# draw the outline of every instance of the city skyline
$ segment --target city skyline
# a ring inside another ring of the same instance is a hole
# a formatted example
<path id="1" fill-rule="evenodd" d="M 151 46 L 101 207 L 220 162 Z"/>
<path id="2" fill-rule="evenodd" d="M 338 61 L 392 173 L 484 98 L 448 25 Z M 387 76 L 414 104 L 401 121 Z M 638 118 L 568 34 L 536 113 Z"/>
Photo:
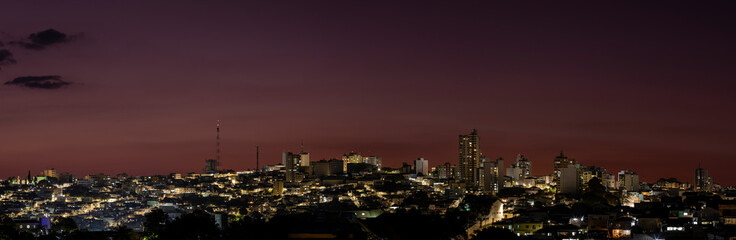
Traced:
<path id="1" fill-rule="evenodd" d="M 3 2 L 0 17 L 0 240 L 69 239 L 172 240 L 288 239 L 425 240 L 550 239 L 736 239 L 736 124 L 736 81 L 736 2 L 572 1 L 449 2 L 445 1 L 146 1 L 42 0 Z"/>
<path id="2" fill-rule="evenodd" d="M 256 146 L 260 146 L 261 164 L 279 163 L 283 151 L 296 151 L 303 140 L 313 160 L 336 158 L 351 151 L 383 157 L 384 165 L 396 167 L 423 156 L 432 167 L 447 162 L 457 164 L 457 136 L 477 127 L 483 139 L 480 150 L 490 158 L 504 157 L 507 166 L 521 152 L 534 163 L 533 175 L 551 174 L 553 158 L 563 150 L 582 164 L 638 172 L 643 181 L 652 182 L 661 177 L 674 177 L 690 183 L 699 162 L 718 183 L 733 186 L 736 182 L 728 170 L 736 168 L 736 134 L 732 77 L 735 35 L 731 3 L 696 4 L 669 3 L 666 7 L 656 3 L 615 4 L 581 3 L 489 3 L 444 5 L 430 2 L 420 6 L 408 3 L 218 3 L 118 3 L 82 1 L 77 4 L 44 1 L 36 3 L 18 2 L 3 4 L 8 13 L 0 16 L 0 52 L 0 131 L 0 177 L 5 178 L 52 168 L 81 175 L 124 172 L 135 175 L 200 172 L 205 159 L 215 158 L 213 119 L 223 120 L 221 167 L 228 169 L 247 169 L 255 167 Z M 47 28 L 66 34 L 66 38 L 38 40 Z"/>
<path id="3" fill-rule="evenodd" d="M 217 120 L 216 129 L 216 153 L 214 159 L 210 158 L 204 160 L 204 171 L 197 170 L 181 172 L 156 173 L 150 175 L 166 175 L 173 174 L 194 173 L 213 174 L 218 172 L 229 171 L 239 172 L 264 169 L 268 166 L 281 166 L 292 170 L 286 170 L 287 182 L 293 181 L 293 172 L 296 166 L 303 166 L 300 159 L 305 159 L 309 162 L 318 162 L 328 160 L 340 160 L 340 156 L 332 157 L 326 157 L 319 160 L 309 161 L 310 157 L 310 153 L 304 149 L 304 143 L 301 142 L 297 154 L 284 150 L 279 161 L 260 164 L 256 161 L 258 168 L 253 168 L 235 169 L 222 167 L 219 159 L 220 151 L 220 120 Z M 473 142 L 469 145 L 471 149 L 480 149 L 479 140 L 480 136 L 477 129 L 473 129 L 468 135 L 459 134 L 460 146 L 458 152 L 460 160 L 456 162 L 445 162 L 428 164 L 434 168 L 448 164 L 458 168 L 460 182 L 467 182 L 467 177 L 462 177 L 462 168 L 464 156 L 467 155 L 468 142 Z M 343 171 L 347 171 L 347 163 L 361 163 L 368 160 L 365 158 L 375 158 L 375 155 L 361 155 L 359 151 L 352 150 L 342 155 Z M 563 157 L 566 162 L 569 156 L 565 155 L 561 149 L 551 162 L 554 165 L 552 171 L 548 173 L 536 174 L 532 171 L 528 177 L 538 177 L 549 176 L 555 179 L 557 172 L 554 167 L 558 163 L 558 158 Z M 698 183 L 703 180 L 698 177 L 701 174 L 708 175 L 708 171 L 701 173 L 698 171 L 703 171 L 699 162 L 698 167 L 695 169 L 696 173 L 691 182 L 689 178 L 677 178 L 680 182 L 692 184 L 694 186 L 699 186 Z M 532 161 L 524 157 L 524 154 L 519 153 L 516 157 L 516 162 L 509 162 L 505 164 L 502 157 L 497 158 L 503 166 L 499 167 L 505 170 L 507 166 L 511 168 L 515 167 L 519 160 L 526 161 L 530 168 Z M 587 165 L 577 161 L 575 158 L 569 158 L 570 162 L 570 166 L 575 165 L 582 167 L 590 167 L 605 168 L 605 166 Z M 642 179 L 651 179 L 650 184 L 662 179 L 673 178 L 670 176 L 643 176 Z M 100 172 L 82 174 L 82 176 L 91 176 L 97 174 L 129 174 L 126 172 Z M 41 175 L 46 175 L 47 171 L 56 171 L 56 168 L 42 168 Z M 480 153 L 478 157 L 479 161 L 483 159 L 490 162 L 490 157 Z M 408 163 L 412 163 L 416 164 L 417 159 L 410 161 L 405 161 L 400 163 L 404 166 Z M 351 156 L 356 154 L 360 160 L 352 160 L 346 156 Z M 383 165 L 383 166 L 395 169 L 400 170 L 402 166 L 392 166 Z M 723 184 L 710 178 L 711 184 Z M 22 175 L 8 177 L 22 180 Z M 621 172 L 634 172 L 631 167 Z M 30 169 L 27 176 L 36 176 Z M 470 185 L 482 183 L 470 180 Z M 482 165 L 479 162 L 477 166 L 467 168 L 475 169 Z M 429 163 L 427 159 L 420 157 L 418 159 Z M 502 172 L 501 175 L 516 179 Z M 257 149 L 257 154 L 256 158 L 260 158 L 260 153 Z M 69 173 L 66 170 L 60 172 Z M 378 167 L 383 164 L 377 163 Z M 477 172 L 476 175 L 484 173 Z M 309 166 L 308 162 L 305 166 Z M 731 186 L 727 184 L 723 186 Z M 477 178 L 477 176 L 471 178 Z"/>

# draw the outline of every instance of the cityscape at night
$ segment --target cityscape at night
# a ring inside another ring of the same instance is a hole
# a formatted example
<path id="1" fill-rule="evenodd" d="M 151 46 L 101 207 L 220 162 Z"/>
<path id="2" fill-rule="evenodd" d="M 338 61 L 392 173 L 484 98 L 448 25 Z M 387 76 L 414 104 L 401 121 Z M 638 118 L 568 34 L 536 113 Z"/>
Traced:
<path id="1" fill-rule="evenodd" d="M 477 240 L 487 239 L 724 239 L 736 239 L 736 81 L 736 1 L 676 2 L 515 1 L 511 2 L 369 1 L 40 1 L 0 2 L 0 134 L 0 240 L 94 240 L 347 239 L 385 240 L 428 239 Z"/>

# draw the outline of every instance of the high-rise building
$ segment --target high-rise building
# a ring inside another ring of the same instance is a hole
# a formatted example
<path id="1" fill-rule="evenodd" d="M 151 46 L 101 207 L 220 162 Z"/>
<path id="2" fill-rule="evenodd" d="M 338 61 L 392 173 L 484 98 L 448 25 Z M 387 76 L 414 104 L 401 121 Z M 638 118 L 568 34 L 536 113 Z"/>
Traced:
<path id="1" fill-rule="evenodd" d="M 403 162 L 401 167 L 399 168 L 399 172 L 402 174 L 410 174 L 414 172 L 413 170 L 413 166 L 405 162 Z"/>
<path id="2" fill-rule="evenodd" d="M 50 168 L 52 169 L 44 170 L 43 171 L 41 175 L 48 178 L 58 178 L 56 170 L 54 168 Z"/>
<path id="3" fill-rule="evenodd" d="M 512 167 L 506 169 L 506 175 L 510 177 L 512 181 L 516 182 L 523 179 L 521 176 L 522 176 L 522 173 L 520 168 L 517 168 L 512 166 Z"/>
<path id="4" fill-rule="evenodd" d="M 315 162 L 311 163 L 313 171 L 313 175 L 316 177 L 320 177 L 329 176 L 330 174 L 330 166 L 328 161 L 324 160 L 322 160 Z M 342 168 L 342 164 L 338 167 Z"/>
<path id="5" fill-rule="evenodd" d="M 272 195 L 280 195 L 283 193 L 284 189 L 284 182 L 282 181 L 275 181 L 273 182 Z"/>
<path id="6" fill-rule="evenodd" d="M 298 162 L 298 166 L 301 167 L 305 167 L 310 165 L 310 157 L 309 153 L 304 150 L 304 147 L 303 142 L 300 146 L 300 158 Z"/>
<path id="7" fill-rule="evenodd" d="M 330 175 L 343 175 L 346 171 L 347 166 L 343 160 L 337 159 L 331 159 L 328 161 L 329 167 Z"/>
<path id="8" fill-rule="evenodd" d="M 559 181 L 561 174 L 560 169 L 569 167 L 567 166 L 576 164 L 575 159 L 569 158 L 561 151 L 559 156 L 558 156 L 554 158 L 553 169 L 553 181 L 559 185 Z"/>
<path id="9" fill-rule="evenodd" d="M 219 167 L 219 162 L 215 159 L 207 159 L 205 162 L 205 167 L 203 171 L 206 174 L 213 174 L 217 172 Z"/>
<path id="10" fill-rule="evenodd" d="M 515 181 L 522 180 L 527 178 L 532 177 L 532 165 L 530 161 L 521 154 L 519 154 L 514 162 L 511 167 L 507 169 L 507 175 L 511 177 Z"/>
<path id="11" fill-rule="evenodd" d="M 305 167 L 310 165 L 310 156 L 308 152 L 302 152 L 298 155 L 300 155 L 299 166 Z"/>
<path id="12" fill-rule="evenodd" d="M 568 164 L 564 167 L 558 169 L 560 175 L 559 180 L 558 188 L 558 192 L 564 194 L 576 194 L 579 192 L 581 179 L 580 176 L 580 166 L 576 164 Z"/>
<path id="13" fill-rule="evenodd" d="M 370 164 L 376 166 L 377 168 L 381 168 L 382 166 L 382 158 L 380 157 L 372 156 L 368 156 L 363 158 L 363 163 Z"/>
<path id="14" fill-rule="evenodd" d="M 617 189 L 617 185 L 616 176 L 615 174 L 610 174 L 606 173 L 604 176 L 604 180 L 603 178 L 602 183 L 607 189 Z"/>
<path id="15" fill-rule="evenodd" d="M 469 135 L 459 135 L 459 165 L 458 178 L 463 182 L 469 185 L 477 186 L 479 182 L 479 175 L 480 159 L 479 138 L 477 130 L 474 129 Z"/>
<path id="16" fill-rule="evenodd" d="M 639 190 L 639 175 L 636 173 L 632 171 L 628 170 L 623 170 L 625 171 L 620 171 L 618 174 L 618 186 L 620 189 L 624 189 L 630 192 L 638 192 Z"/>
<path id="17" fill-rule="evenodd" d="M 58 182 L 61 183 L 70 183 L 74 182 L 75 178 L 74 175 L 71 174 L 67 172 L 62 172 L 64 173 L 58 174 Z"/>
<path id="18" fill-rule="evenodd" d="M 455 175 L 454 170 L 455 172 L 456 167 L 452 166 L 450 166 L 452 165 L 448 162 L 443 165 L 438 166 L 437 169 L 438 178 L 441 179 L 453 179 Z"/>
<path id="19" fill-rule="evenodd" d="M 289 152 L 283 152 L 282 155 L 282 161 L 285 167 L 285 182 L 287 183 L 291 183 L 295 182 L 296 178 L 297 168 L 299 165 L 301 160 L 301 156 L 300 154 L 296 154 Z"/>
<path id="20" fill-rule="evenodd" d="M 428 160 L 426 160 L 422 158 L 417 158 L 419 159 L 414 160 L 414 168 L 415 172 L 419 177 L 420 173 L 422 176 L 428 176 L 429 172 L 429 169 Z"/>
<path id="21" fill-rule="evenodd" d="M 480 180 L 483 191 L 498 193 L 504 186 L 504 181 L 505 177 L 504 170 L 504 162 L 503 158 L 498 158 L 495 162 L 483 157 L 480 170 L 481 173 Z"/>
<path id="22" fill-rule="evenodd" d="M 583 189 L 587 189 L 588 185 L 588 182 L 594 178 L 596 178 L 600 181 L 602 185 L 606 186 L 606 182 L 605 182 L 608 176 L 607 170 L 604 168 L 592 166 L 588 166 L 590 167 L 582 167 L 580 171 L 581 173 L 580 177 L 581 179 L 581 185 Z"/>
<path id="23" fill-rule="evenodd" d="M 351 153 L 345 154 L 342 156 L 342 160 L 344 165 L 343 168 L 343 172 L 347 172 L 347 164 L 350 163 L 361 163 L 363 162 L 363 158 L 362 157 L 360 154 L 353 152 L 349 152 Z"/>
<path id="24" fill-rule="evenodd" d="M 708 176 L 708 171 L 698 166 L 699 167 L 695 169 L 694 187 L 695 191 L 709 191 L 711 190 L 712 182 L 712 178 Z"/>

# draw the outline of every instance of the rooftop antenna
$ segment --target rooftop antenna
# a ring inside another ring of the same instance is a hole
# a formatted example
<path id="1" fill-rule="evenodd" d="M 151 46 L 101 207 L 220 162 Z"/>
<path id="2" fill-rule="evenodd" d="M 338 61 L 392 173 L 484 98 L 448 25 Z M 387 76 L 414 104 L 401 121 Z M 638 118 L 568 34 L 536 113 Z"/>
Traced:
<path id="1" fill-rule="evenodd" d="M 217 148 L 216 159 L 219 165 L 220 159 L 220 120 L 217 120 L 217 129 L 216 127 L 217 135 L 216 139 L 217 141 Z"/>
<path id="2" fill-rule="evenodd" d="M 303 139 L 301 142 L 300 149 L 301 153 L 304 153 L 304 148 Z"/>
<path id="3" fill-rule="evenodd" d="M 259 146 L 256 146 L 256 171 L 259 171 Z"/>

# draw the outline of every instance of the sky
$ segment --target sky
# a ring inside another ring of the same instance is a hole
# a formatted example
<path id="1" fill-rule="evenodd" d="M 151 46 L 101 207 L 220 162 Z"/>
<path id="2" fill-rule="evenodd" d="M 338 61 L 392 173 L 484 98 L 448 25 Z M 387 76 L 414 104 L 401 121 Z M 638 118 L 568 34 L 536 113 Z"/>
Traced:
<path id="1" fill-rule="evenodd" d="M 318 1 L 87 1 L 15 1 L 1 4 L 0 27 L 0 177 L 23 176 L 50 168 L 82 176 L 95 173 L 143 175 L 202 172 L 204 160 L 215 156 L 215 122 L 221 120 L 222 168 L 240 170 L 255 168 L 256 146 L 260 146 L 261 164 L 280 163 L 281 151 L 298 151 L 301 142 L 314 160 L 336 158 L 351 151 L 383 157 L 384 165 L 395 167 L 423 156 L 433 166 L 447 162 L 458 164 L 458 136 L 478 128 L 482 154 L 492 158 L 503 157 L 508 165 L 521 152 L 533 162 L 533 175 L 551 174 L 553 158 L 562 150 L 583 165 L 604 167 L 611 173 L 626 169 L 638 172 L 642 180 L 652 182 L 661 177 L 675 177 L 684 182 L 693 182 L 694 169 L 700 164 L 721 184 L 736 185 L 732 170 L 736 168 L 736 101 L 734 77 L 736 73 L 736 4 L 727 1 L 697 2 L 587 2 L 514 1 L 503 3 L 470 2 Z"/>

